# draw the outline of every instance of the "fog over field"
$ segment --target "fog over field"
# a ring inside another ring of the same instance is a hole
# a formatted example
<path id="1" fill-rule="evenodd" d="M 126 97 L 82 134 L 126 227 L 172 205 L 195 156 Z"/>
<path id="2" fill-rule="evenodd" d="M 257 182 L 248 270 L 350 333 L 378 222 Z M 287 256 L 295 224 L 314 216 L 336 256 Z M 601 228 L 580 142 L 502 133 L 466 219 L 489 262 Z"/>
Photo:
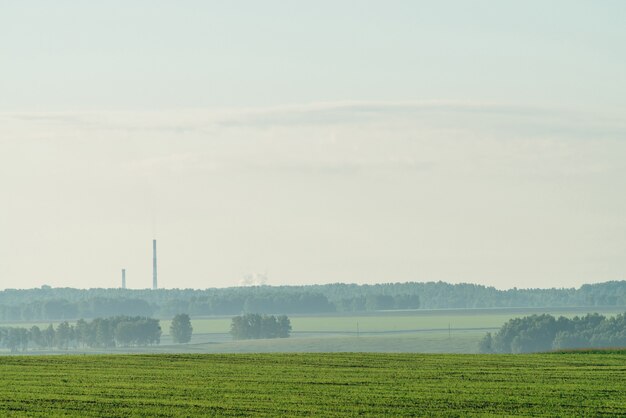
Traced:
<path id="1" fill-rule="evenodd" d="M 407 281 L 471 282 L 501 287 L 565 287 L 626 278 L 626 110 L 624 5 L 620 2 L 502 2 L 340 2 L 239 4 L 190 1 L 188 8 L 161 2 L 86 4 L 70 1 L 29 7 L 18 1 L 0 5 L 0 288 L 57 287 L 119 287 L 121 269 L 126 268 L 128 288 L 150 288 L 152 238 L 159 241 L 159 287 L 201 288 L 235 286 L 252 277 L 271 285 L 345 282 L 368 283 Z"/>

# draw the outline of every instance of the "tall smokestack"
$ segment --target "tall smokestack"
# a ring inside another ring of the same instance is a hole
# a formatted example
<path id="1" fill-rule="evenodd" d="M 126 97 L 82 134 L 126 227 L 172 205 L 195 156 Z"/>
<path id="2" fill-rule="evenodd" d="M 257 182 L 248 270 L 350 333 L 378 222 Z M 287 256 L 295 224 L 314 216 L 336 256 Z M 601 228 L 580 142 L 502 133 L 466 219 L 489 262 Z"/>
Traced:
<path id="1" fill-rule="evenodd" d="M 156 290 L 158 286 L 157 285 L 157 243 L 156 239 L 153 239 L 153 287 L 152 285 L 153 290 Z"/>
<path id="2" fill-rule="evenodd" d="M 122 289 L 126 289 L 126 269 L 122 269 Z"/>

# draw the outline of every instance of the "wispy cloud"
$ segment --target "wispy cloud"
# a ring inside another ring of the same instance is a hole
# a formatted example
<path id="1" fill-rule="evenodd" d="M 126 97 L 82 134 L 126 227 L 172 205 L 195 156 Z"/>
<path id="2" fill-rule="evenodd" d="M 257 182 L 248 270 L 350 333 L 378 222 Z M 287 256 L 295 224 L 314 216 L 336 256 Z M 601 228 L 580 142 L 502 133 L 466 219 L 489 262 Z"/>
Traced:
<path id="1" fill-rule="evenodd" d="M 356 123 L 372 123 L 391 118 L 404 118 L 415 122 L 451 126 L 469 124 L 488 126 L 509 123 L 528 126 L 527 131 L 546 129 L 549 133 L 569 126 L 568 133 L 580 128 L 587 132 L 591 129 L 601 130 L 607 134 L 623 133 L 626 128 L 626 123 L 619 115 L 601 114 L 591 114 L 582 110 L 483 102 L 444 102 L 430 101 L 426 102 L 408 101 L 385 102 L 381 101 L 343 101 L 256 108 L 219 108 L 166 111 L 68 112 L 34 113 L 0 113 L 2 119 L 17 121 L 27 124 L 95 129 L 159 131 L 173 133 L 208 132 L 221 128 L 259 128 L 263 127 L 336 125 Z"/>
<path id="2" fill-rule="evenodd" d="M 62 144 L 62 148 L 75 149 L 76 158 L 90 158 L 106 165 L 113 154 L 120 155 L 123 167 L 131 172 L 153 175 L 160 172 L 204 172 L 242 170 L 277 170 L 289 172 L 350 173 L 391 170 L 425 171 L 444 165 L 462 167 L 504 165 L 508 161 L 535 160 L 584 154 L 585 145 L 573 149 L 566 144 L 572 140 L 596 141 L 601 140 L 622 141 L 626 136 L 626 121 L 608 114 L 588 114 L 578 110 L 475 102 L 388 102 L 346 101 L 260 108 L 214 109 L 194 109 L 165 112 L 74 112 L 48 113 L 1 113 L 0 133 L 3 142 L 33 139 Z M 133 152 L 120 154 L 125 149 Z"/>

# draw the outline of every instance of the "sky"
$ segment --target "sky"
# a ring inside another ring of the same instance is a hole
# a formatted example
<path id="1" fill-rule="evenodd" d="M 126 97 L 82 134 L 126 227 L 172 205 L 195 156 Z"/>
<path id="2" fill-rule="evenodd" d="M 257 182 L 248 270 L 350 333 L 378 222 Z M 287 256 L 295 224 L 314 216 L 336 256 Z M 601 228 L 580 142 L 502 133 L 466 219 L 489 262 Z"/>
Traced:
<path id="1" fill-rule="evenodd" d="M 0 288 L 63 287 L 119 287 L 124 267 L 129 288 L 151 287 L 151 239 L 158 239 L 160 288 L 199 288 L 237 286 L 252 274 L 271 285 L 345 282 L 360 283 L 420 281 L 474 282 L 499 288 L 572 287 L 587 283 L 626 279 L 626 5 L 621 1 L 325 1 L 307 2 L 263 1 L 8 1 L 0 2 Z"/>

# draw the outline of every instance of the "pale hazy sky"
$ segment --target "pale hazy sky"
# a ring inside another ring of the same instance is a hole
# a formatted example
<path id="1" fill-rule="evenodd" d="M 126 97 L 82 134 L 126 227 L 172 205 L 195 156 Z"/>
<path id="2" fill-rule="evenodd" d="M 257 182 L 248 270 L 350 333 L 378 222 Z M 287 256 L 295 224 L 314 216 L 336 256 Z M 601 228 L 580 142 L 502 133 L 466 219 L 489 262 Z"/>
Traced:
<path id="1" fill-rule="evenodd" d="M 0 2 L 0 288 L 52 286 L 118 287 L 121 268 L 126 268 L 129 287 L 144 288 L 151 286 L 151 239 L 159 238 L 160 286 L 205 288 L 237 285 L 247 273 L 268 273 L 270 284 L 414 281 L 476 282 L 502 288 L 568 286 L 626 277 L 626 2 L 617 1 L 221 1 L 6 1 Z"/>

